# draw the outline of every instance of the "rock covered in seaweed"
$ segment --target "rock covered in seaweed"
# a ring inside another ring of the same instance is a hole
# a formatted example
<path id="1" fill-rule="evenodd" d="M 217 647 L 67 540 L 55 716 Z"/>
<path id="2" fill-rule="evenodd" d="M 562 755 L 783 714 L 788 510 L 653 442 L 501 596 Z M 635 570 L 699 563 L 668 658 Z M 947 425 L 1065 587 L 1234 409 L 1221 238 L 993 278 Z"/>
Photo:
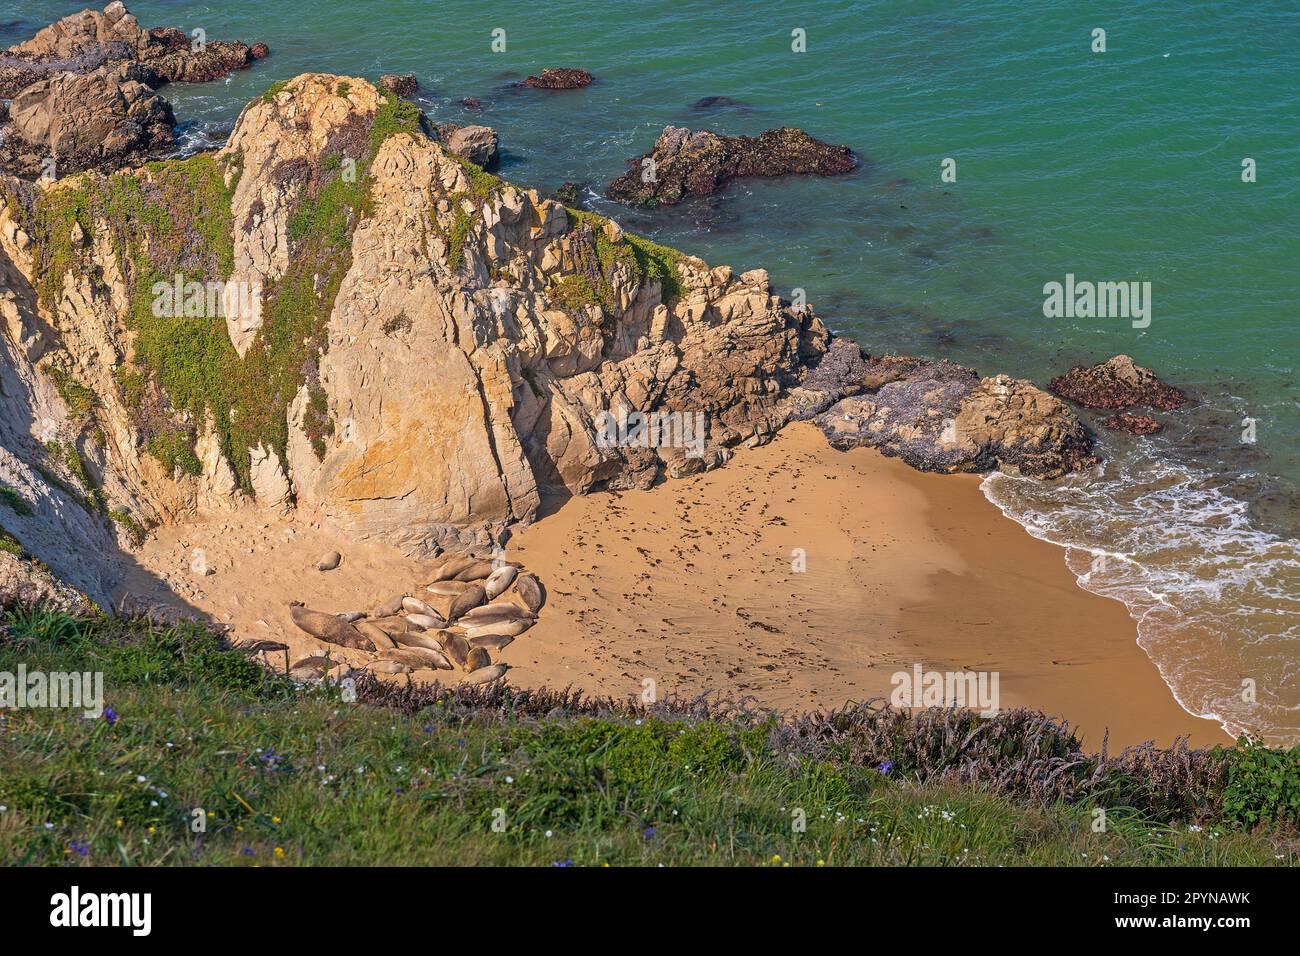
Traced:
<path id="1" fill-rule="evenodd" d="M 831 176 L 847 173 L 856 167 L 856 158 L 848 147 L 827 144 L 796 128 L 771 129 L 756 136 L 729 136 L 707 131 L 692 131 L 683 127 L 666 126 L 650 152 L 628 161 L 628 171 L 609 185 L 607 196 L 617 201 L 638 205 L 674 204 L 690 196 L 711 195 L 736 177 L 766 177 L 796 174 Z"/>
<path id="2" fill-rule="evenodd" d="M 524 80 L 521 85 L 532 88 L 550 90 L 569 90 L 582 88 L 591 84 L 594 78 L 589 72 L 576 68 L 546 68 L 538 75 L 531 75 Z"/>
<path id="3" fill-rule="evenodd" d="M 1131 357 L 1121 354 L 1089 368 L 1075 367 L 1064 375 L 1052 379 L 1049 385 L 1051 391 L 1084 407 L 1103 409 L 1123 409 L 1135 406 L 1143 406 L 1165 411 L 1177 409 L 1190 404 L 1191 400 L 1179 389 L 1160 380 L 1151 369 L 1136 365 Z"/>
<path id="4" fill-rule="evenodd" d="M 943 472 L 982 472 L 996 469 L 1038 478 L 1055 478 L 1095 463 L 1090 434 L 1064 403 L 1025 381 L 1002 376 L 981 379 L 973 370 L 947 362 L 892 358 L 875 364 L 878 385 L 861 395 L 844 398 L 815 420 L 834 448 L 873 447 L 920 470 Z"/>

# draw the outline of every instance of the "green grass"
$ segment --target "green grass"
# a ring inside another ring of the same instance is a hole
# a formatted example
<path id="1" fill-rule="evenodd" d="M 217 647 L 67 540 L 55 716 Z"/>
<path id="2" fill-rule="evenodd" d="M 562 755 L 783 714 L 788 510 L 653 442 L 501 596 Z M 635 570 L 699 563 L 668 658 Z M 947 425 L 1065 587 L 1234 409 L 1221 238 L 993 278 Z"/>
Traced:
<path id="1" fill-rule="evenodd" d="M 92 390 L 76 381 L 70 374 L 56 367 L 50 367 L 48 371 L 60 396 L 67 407 L 71 418 L 75 421 L 84 422 L 89 420 L 97 403 L 97 398 Z"/>
<path id="2" fill-rule="evenodd" d="M 45 612 L 11 613 L 8 637 L 0 641 L 0 669 L 102 670 L 111 717 L 88 718 L 64 709 L 6 710 L 0 742 L 0 854 L 11 863 L 59 865 L 171 864 L 262 865 L 314 864 L 841 865 L 1247 865 L 1295 862 L 1290 849 L 1266 833 L 1210 826 L 1197 830 L 1115 809 L 1105 833 L 1093 833 L 1087 806 L 1033 806 L 966 785 L 921 786 L 823 756 L 796 756 L 773 746 L 770 723 L 664 713 L 543 716 L 551 709 L 443 694 L 428 705 L 392 698 L 393 707 L 343 700 L 335 690 L 295 688 L 194 624 L 161 630 L 112 620 L 80 621 Z M 196 808 L 205 814 L 202 832 L 193 827 Z"/>
<path id="3" fill-rule="evenodd" d="M 356 177 L 345 177 L 340 155 L 324 156 L 289 216 L 290 266 L 285 275 L 263 292 L 263 325 L 242 359 L 235 350 L 220 318 L 155 314 L 153 286 L 181 275 L 184 281 L 226 281 L 233 270 L 233 224 L 230 203 L 239 172 L 238 156 L 223 163 L 210 154 L 147 164 L 144 173 L 122 172 L 106 179 L 84 176 L 41 195 L 35 216 L 41 252 L 37 285 L 46 307 L 56 308 L 67 272 L 93 273 L 87 248 L 73 237 L 77 226 L 88 236 L 97 222 L 108 222 L 119 261 L 127 263 L 132 291 L 128 326 L 135 332 L 134 365 L 117 373 L 122 397 L 147 448 L 167 469 L 198 474 L 192 423 L 214 420 L 222 449 L 245 491 L 252 491 L 249 449 L 266 444 L 285 461 L 288 438 L 287 409 L 303 384 L 311 386 L 325 338 L 324 329 L 340 284 L 350 265 L 351 235 L 369 205 L 369 166 L 387 136 L 419 131 L 420 110 L 387 93 L 361 137 Z M 319 455 L 332 426 L 316 422 L 312 439 Z M 161 402 L 146 402 L 149 381 L 157 384 Z M 263 96 L 269 103 L 284 85 L 276 84 Z"/>
<path id="4" fill-rule="evenodd" d="M 108 511 L 108 516 L 111 521 L 125 528 L 132 541 L 137 545 L 142 544 L 147 535 L 147 530 L 130 512 L 123 508 L 116 508 Z"/>
<path id="5" fill-rule="evenodd" d="M 74 488 L 54 477 L 47 471 L 40 471 L 46 480 L 56 485 L 76 499 L 91 513 L 102 512 L 105 508 L 105 502 L 102 490 L 91 474 L 85 461 L 73 443 L 56 440 L 46 442 L 45 447 L 50 460 L 64 469 L 75 479 L 78 488 Z"/>
<path id="6" fill-rule="evenodd" d="M 21 516 L 29 516 L 33 514 L 33 510 L 29 502 L 15 488 L 0 482 L 0 502 Z"/>

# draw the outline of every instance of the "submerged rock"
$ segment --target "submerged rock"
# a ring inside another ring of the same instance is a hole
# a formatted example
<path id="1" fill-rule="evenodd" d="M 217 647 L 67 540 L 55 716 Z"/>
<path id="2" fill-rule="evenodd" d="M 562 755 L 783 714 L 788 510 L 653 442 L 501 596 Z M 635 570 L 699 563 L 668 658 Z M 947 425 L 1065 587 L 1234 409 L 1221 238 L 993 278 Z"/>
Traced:
<path id="1" fill-rule="evenodd" d="M 1161 432 L 1164 426 L 1159 422 L 1148 416 L 1120 412 L 1110 416 L 1103 421 L 1102 425 L 1111 430 L 1128 432 L 1137 435 L 1147 435 Z"/>
<path id="2" fill-rule="evenodd" d="M 848 147 L 827 144 L 794 127 L 769 130 L 757 136 L 727 136 L 707 131 L 692 131 L 683 127 L 667 126 L 649 153 L 628 161 L 628 171 L 609 185 L 606 195 L 613 200 L 640 205 L 675 204 L 687 197 L 713 194 L 734 178 L 751 176 L 764 177 L 798 174 L 829 176 L 847 173 L 856 167 L 856 158 Z"/>
<path id="3" fill-rule="evenodd" d="M 1110 409 L 1123 409 L 1139 405 L 1165 411 L 1177 409 L 1190 404 L 1190 399 L 1179 389 L 1160 380 L 1152 370 L 1136 365 L 1131 357 L 1121 354 L 1089 368 L 1076 367 L 1064 375 L 1052 379 L 1049 385 L 1051 391 L 1080 405 L 1091 408 Z"/>
<path id="4" fill-rule="evenodd" d="M 997 469 L 1033 477 L 1054 478 L 1095 463 L 1090 434 L 1064 403 L 1026 381 L 1002 376 L 981 379 L 973 370 L 947 362 L 895 358 L 886 361 L 877 380 L 884 383 L 866 394 L 844 398 L 815 420 L 832 445 L 840 450 L 863 446 L 874 447 L 920 470 L 940 472 L 983 472 Z"/>
<path id="5" fill-rule="evenodd" d="M 542 71 L 540 75 L 533 75 L 526 78 L 523 82 L 524 86 L 532 88 L 552 90 L 568 90 L 581 88 L 590 85 L 594 78 L 590 73 L 584 70 L 575 68 L 547 68 Z"/>

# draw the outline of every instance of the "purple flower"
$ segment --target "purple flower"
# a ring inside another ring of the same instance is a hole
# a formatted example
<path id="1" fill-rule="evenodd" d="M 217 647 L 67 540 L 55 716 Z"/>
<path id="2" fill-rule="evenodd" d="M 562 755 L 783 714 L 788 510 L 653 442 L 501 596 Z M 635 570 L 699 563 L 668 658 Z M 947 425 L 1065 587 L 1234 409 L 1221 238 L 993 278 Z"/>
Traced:
<path id="1" fill-rule="evenodd" d="M 894 767 L 892 760 L 883 760 L 879 765 L 878 770 L 884 775 L 888 775 Z"/>
<path id="2" fill-rule="evenodd" d="M 111 726 L 115 725 L 119 717 L 118 713 L 110 706 L 104 709 L 102 716 L 108 723 Z"/>
<path id="3" fill-rule="evenodd" d="M 69 848 L 74 852 L 83 857 L 88 856 L 89 850 L 89 845 L 87 841 L 79 840 L 75 840 L 70 843 Z"/>
<path id="4" fill-rule="evenodd" d="M 643 833 L 643 838 L 648 839 L 653 838 L 656 832 L 656 827 L 651 826 L 646 829 Z"/>
<path id="5" fill-rule="evenodd" d="M 562 861 L 557 861 L 552 864 L 552 866 L 557 867 L 570 867 L 574 866 L 572 859 L 567 859 Z"/>
<path id="6" fill-rule="evenodd" d="M 254 856 L 255 852 L 252 847 L 246 846 L 242 851 L 243 855 L 248 856 Z"/>

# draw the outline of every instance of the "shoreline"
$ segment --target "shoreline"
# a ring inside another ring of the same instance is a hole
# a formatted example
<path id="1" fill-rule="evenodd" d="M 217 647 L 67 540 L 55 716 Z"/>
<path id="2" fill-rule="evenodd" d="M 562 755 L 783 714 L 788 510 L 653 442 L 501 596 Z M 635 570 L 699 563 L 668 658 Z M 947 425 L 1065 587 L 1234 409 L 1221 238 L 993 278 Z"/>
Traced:
<path id="1" fill-rule="evenodd" d="M 929 475 L 866 448 L 837 453 L 810 424 L 795 422 L 764 447 L 744 451 L 721 469 L 640 492 L 602 493 L 574 500 L 514 536 L 508 551 L 533 567 L 546 568 L 550 602 L 538 625 L 503 652 L 516 685 L 576 686 L 595 694 L 639 695 L 647 678 L 658 693 L 754 695 L 762 705 L 790 711 L 834 708 L 848 702 L 889 697 L 897 671 L 998 671 L 1002 709 L 1024 706 L 1065 718 L 1095 750 L 1109 728 L 1111 749 L 1151 740 L 1164 747 L 1183 735 L 1199 746 L 1233 742 L 1215 722 L 1185 712 L 1137 642 L 1136 627 L 1124 605 L 1081 589 L 1056 545 L 1035 538 L 982 496 L 979 475 Z M 793 549 L 804 548 L 807 571 L 791 570 Z"/>
<path id="2" fill-rule="evenodd" d="M 539 575 L 549 597 L 536 625 L 491 657 L 510 666 L 505 680 L 515 687 L 575 687 L 595 696 L 640 696 L 652 680 L 655 695 L 752 697 L 759 706 L 796 714 L 891 696 L 893 674 L 915 670 L 997 672 L 1000 708 L 1028 707 L 1070 721 L 1090 751 L 1099 749 L 1107 728 L 1112 751 L 1150 739 L 1162 747 L 1185 735 L 1194 747 L 1233 742 L 1217 723 L 1185 712 L 1137 642 L 1136 626 L 1124 605 L 1080 588 L 1057 545 L 1035 538 L 982 495 L 979 476 L 926 474 L 868 448 L 836 452 L 811 423 L 791 423 L 767 445 L 742 451 L 720 469 L 661 483 L 648 491 L 604 492 L 570 499 L 529 526 L 515 529 L 504 555 Z M 232 641 L 282 640 L 294 660 L 325 648 L 290 622 L 289 601 L 335 613 L 371 608 L 394 592 L 419 593 L 431 576 L 434 561 L 413 559 L 378 541 L 351 541 L 314 522 L 269 521 L 265 514 L 243 510 L 207 516 L 201 523 L 160 528 L 137 556 L 140 565 L 122 586 L 147 599 L 166 601 L 172 594 L 232 630 Z M 203 548 L 212 574 L 196 578 L 188 568 L 194 547 Z M 416 670 L 412 679 L 456 683 L 461 672 Z M 344 554 L 340 568 L 322 574 L 313 565 L 331 549 Z M 333 659 L 362 666 L 366 655 L 331 645 Z M 263 654 L 266 664 L 283 671 L 283 656 Z M 806 570 L 793 569 L 800 548 Z M 264 575 L 267 562 L 285 573 Z"/>

